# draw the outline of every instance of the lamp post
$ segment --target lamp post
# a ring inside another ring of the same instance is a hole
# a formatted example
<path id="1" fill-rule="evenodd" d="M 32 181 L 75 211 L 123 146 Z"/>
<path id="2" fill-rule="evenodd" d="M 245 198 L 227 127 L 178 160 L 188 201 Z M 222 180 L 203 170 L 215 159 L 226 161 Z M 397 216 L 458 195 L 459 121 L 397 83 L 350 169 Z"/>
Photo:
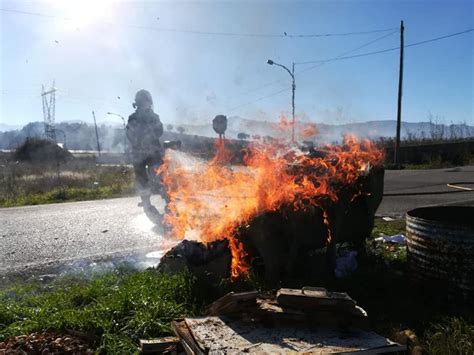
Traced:
<path id="1" fill-rule="evenodd" d="M 125 119 L 122 115 L 115 113 L 111 112 L 107 112 L 108 115 L 111 115 L 120 117 L 122 119 L 124 132 L 124 153 L 126 156 L 127 152 L 127 148 L 126 129 L 126 123 Z"/>
<path id="2" fill-rule="evenodd" d="M 292 136 L 291 141 L 293 145 L 295 142 L 295 78 L 294 71 L 295 63 L 292 63 L 292 69 L 291 71 L 285 66 L 281 64 L 277 63 L 270 59 L 268 59 L 266 64 L 279 66 L 283 68 L 288 72 L 292 79 Z"/>

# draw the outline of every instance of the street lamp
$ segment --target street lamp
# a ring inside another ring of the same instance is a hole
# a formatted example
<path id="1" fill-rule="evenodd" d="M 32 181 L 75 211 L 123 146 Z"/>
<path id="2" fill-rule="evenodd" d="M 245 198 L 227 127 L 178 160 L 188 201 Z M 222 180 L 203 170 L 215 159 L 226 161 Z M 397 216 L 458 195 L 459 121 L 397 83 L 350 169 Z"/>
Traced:
<path id="1" fill-rule="evenodd" d="M 125 119 L 122 115 L 115 113 L 111 112 L 107 112 L 108 115 L 112 115 L 120 117 L 122 119 L 124 132 L 124 153 L 127 154 L 127 145 L 126 140 L 127 142 L 126 135 L 126 123 Z"/>
<path id="2" fill-rule="evenodd" d="M 279 66 L 283 68 L 288 72 L 292 79 L 292 137 L 291 141 L 293 145 L 295 142 L 295 78 L 294 71 L 295 63 L 292 63 L 292 69 L 291 71 L 285 66 L 281 64 L 277 63 L 270 59 L 268 59 L 266 64 Z"/>

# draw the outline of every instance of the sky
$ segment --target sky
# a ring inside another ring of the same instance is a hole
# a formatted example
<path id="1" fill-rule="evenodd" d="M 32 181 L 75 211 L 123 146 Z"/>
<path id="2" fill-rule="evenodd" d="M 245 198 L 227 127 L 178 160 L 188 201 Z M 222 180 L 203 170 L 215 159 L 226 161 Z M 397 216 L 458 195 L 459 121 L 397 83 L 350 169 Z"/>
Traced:
<path id="1" fill-rule="evenodd" d="M 82 0 L 12 1 L 0 0 L 1 75 L 0 80 L 0 124 L 19 125 L 43 120 L 41 87 L 56 86 L 56 121 L 92 121 L 92 110 L 96 113 L 98 123 L 121 122 L 119 117 L 106 115 L 111 111 L 126 117 L 133 112 L 132 104 L 136 90 L 147 89 L 153 94 L 155 110 L 165 124 L 201 124 L 209 122 L 218 114 L 277 122 L 280 115 L 291 113 L 291 76 L 282 68 L 265 64 L 268 58 L 291 68 L 291 64 L 333 58 L 343 54 L 356 55 L 399 46 L 400 19 L 405 23 L 405 45 L 474 28 L 474 2 L 467 0 L 429 1 L 370 1 L 348 0 L 318 1 L 211 1 L 203 2 Z M 296 94 L 295 98 L 297 119 L 336 124 L 396 119 L 399 60 L 399 50 L 379 54 L 330 62 L 311 68 L 314 64 L 295 65 Z M 430 114 L 439 123 L 464 122 L 474 125 L 474 31 L 465 34 L 405 49 L 402 120 L 412 122 L 427 121 Z M 339 36 L 295 37 L 291 35 L 355 33 L 359 34 Z"/>

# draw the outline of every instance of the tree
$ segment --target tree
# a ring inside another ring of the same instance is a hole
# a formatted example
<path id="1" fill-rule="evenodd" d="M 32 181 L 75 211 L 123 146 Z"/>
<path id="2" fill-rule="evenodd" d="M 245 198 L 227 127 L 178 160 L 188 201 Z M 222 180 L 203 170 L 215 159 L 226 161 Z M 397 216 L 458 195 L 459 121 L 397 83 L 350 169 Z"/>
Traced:
<path id="1" fill-rule="evenodd" d="M 242 132 L 240 132 L 239 134 L 238 132 L 237 138 L 241 140 L 245 140 L 251 137 L 250 136 L 250 135 L 246 133 Z"/>
<path id="2" fill-rule="evenodd" d="M 179 126 L 178 128 L 177 126 L 177 131 L 181 134 L 183 134 L 185 132 L 185 128 L 181 126 Z"/>
<path id="3" fill-rule="evenodd" d="M 166 127 L 168 131 L 172 131 L 173 129 L 173 125 L 172 124 L 168 124 Z"/>

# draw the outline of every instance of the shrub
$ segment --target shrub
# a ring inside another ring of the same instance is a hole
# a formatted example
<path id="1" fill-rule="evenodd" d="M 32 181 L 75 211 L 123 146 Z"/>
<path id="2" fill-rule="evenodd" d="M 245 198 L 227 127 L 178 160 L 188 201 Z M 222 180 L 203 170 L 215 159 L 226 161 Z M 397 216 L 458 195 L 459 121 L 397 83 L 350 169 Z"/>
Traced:
<path id="1" fill-rule="evenodd" d="M 426 332 L 425 337 L 426 346 L 429 354 L 436 355 L 453 354 L 462 355 L 474 354 L 474 325 L 470 324 L 462 318 L 452 317 L 453 318 L 448 318 L 439 323 L 432 324 Z"/>
<path id="2" fill-rule="evenodd" d="M 43 163 L 53 163 L 64 162 L 72 158 L 72 154 L 51 141 L 37 138 L 27 138 L 24 143 L 17 148 L 13 155 L 14 159 L 22 162 Z"/>

